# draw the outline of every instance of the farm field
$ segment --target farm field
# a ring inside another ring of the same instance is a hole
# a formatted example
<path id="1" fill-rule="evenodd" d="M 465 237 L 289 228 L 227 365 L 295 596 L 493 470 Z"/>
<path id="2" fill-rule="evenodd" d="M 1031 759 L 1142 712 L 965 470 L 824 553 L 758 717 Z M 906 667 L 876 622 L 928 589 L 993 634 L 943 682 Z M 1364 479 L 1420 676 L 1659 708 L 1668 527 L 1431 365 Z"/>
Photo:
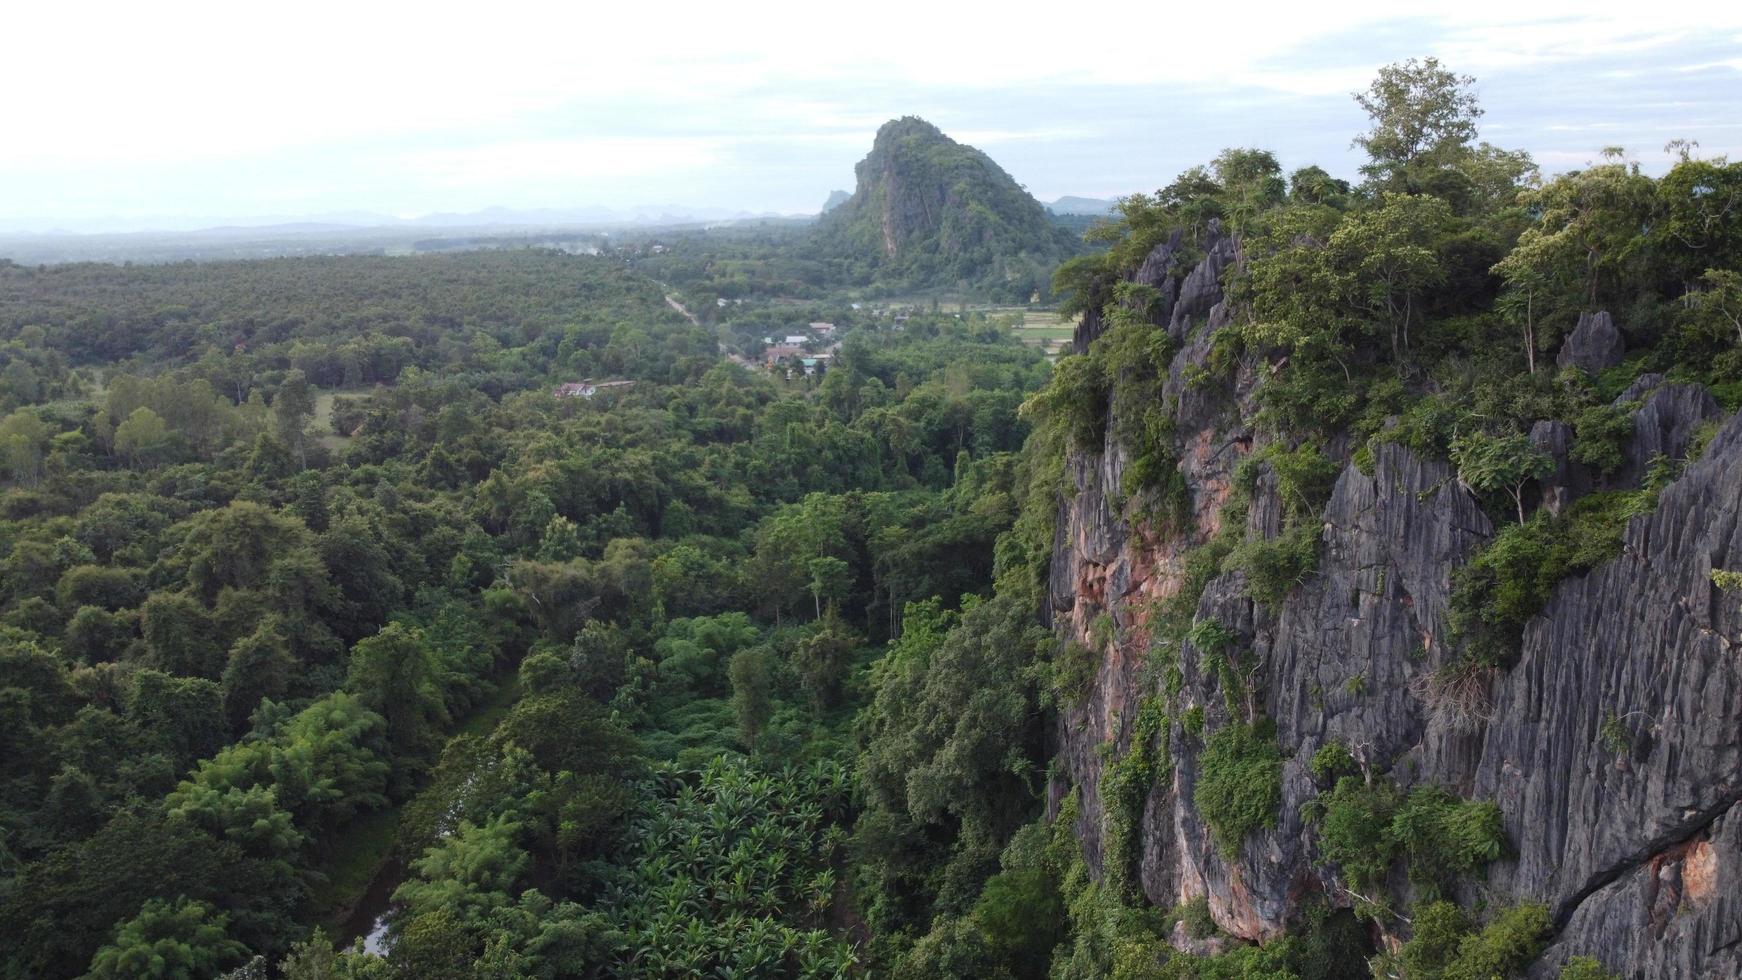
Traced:
<path id="1" fill-rule="evenodd" d="M 1057 357 L 1062 349 L 1069 343 L 1074 334 L 1075 325 L 1067 321 L 1062 321 L 1054 311 L 1046 310 L 1023 309 L 1015 311 L 1019 318 L 1012 324 L 1012 329 L 1025 344 L 1041 348 L 1050 357 Z"/>

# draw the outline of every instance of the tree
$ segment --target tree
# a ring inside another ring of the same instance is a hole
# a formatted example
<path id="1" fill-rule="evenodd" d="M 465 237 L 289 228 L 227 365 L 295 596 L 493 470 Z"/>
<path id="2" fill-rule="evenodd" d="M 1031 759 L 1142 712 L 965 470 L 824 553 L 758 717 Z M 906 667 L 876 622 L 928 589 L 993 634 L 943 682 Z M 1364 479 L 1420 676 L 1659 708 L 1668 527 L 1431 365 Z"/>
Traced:
<path id="1" fill-rule="evenodd" d="M 170 443 L 170 433 L 164 419 L 151 409 L 143 406 L 133 410 L 115 430 L 113 441 L 116 452 L 126 458 L 134 466 L 144 465 L 161 457 Z"/>
<path id="2" fill-rule="evenodd" d="M 153 667 L 172 674 L 213 678 L 219 676 L 221 649 L 213 637 L 212 624 L 206 610 L 191 596 L 182 592 L 157 591 L 151 594 L 140 607 L 141 629 Z"/>
<path id="3" fill-rule="evenodd" d="M 201 678 L 171 676 L 151 669 L 141 669 L 134 674 L 131 689 L 126 692 L 125 716 L 146 731 L 151 732 L 179 767 L 214 753 L 226 740 L 227 726 L 224 719 L 222 693 L 217 683 Z"/>
<path id="4" fill-rule="evenodd" d="M 229 506 L 200 513 L 183 524 L 187 529 L 183 547 L 186 558 L 189 585 L 210 602 L 226 587 L 241 590 L 265 590 L 274 585 L 275 569 L 311 562 L 319 571 L 319 580 L 312 585 L 318 590 L 326 589 L 325 570 L 313 552 L 311 535 L 299 519 L 258 503 L 235 499 Z"/>
<path id="5" fill-rule="evenodd" d="M 832 602 L 825 617 L 820 619 L 812 633 L 799 642 L 793 657 L 802 685 L 818 710 L 827 710 L 838 702 L 853 652 L 860 644 L 859 638 L 852 633 L 840 619 Z"/>
<path id="6" fill-rule="evenodd" d="M 1257 216 L 1281 204 L 1286 197 L 1286 188 L 1278 161 L 1270 151 L 1244 148 L 1231 148 L 1223 151 L 1212 164 L 1217 182 L 1221 185 L 1222 213 L 1231 231 L 1243 234 L 1250 231 Z"/>
<path id="7" fill-rule="evenodd" d="M 1701 278 L 1702 288 L 1689 298 L 1696 323 L 1701 323 L 1709 334 L 1727 334 L 1733 332 L 1737 346 L 1742 349 L 1742 273 L 1732 270 L 1708 269 Z"/>
<path id="8" fill-rule="evenodd" d="M 1544 270 L 1548 259 L 1541 247 L 1530 247 L 1520 243 L 1491 270 L 1502 277 L 1505 287 L 1498 304 L 1502 315 L 1521 327 L 1528 371 L 1535 374 L 1537 344 L 1536 323 L 1549 283 L 1548 273 Z"/>
<path id="9" fill-rule="evenodd" d="M 420 629 L 393 622 L 373 636 L 358 642 L 351 651 L 346 685 L 365 706 L 386 718 L 389 742 L 397 754 L 421 757 L 432 748 L 435 735 L 448 720 L 441 683 L 441 670 Z"/>
<path id="10" fill-rule="evenodd" d="M 1519 258 L 1503 260 L 1497 271 L 1530 269 L 1545 279 L 1565 304 L 1597 304 L 1605 273 L 1616 272 L 1647 241 L 1639 232 L 1649 225 L 1654 203 L 1652 181 L 1640 172 L 1638 165 L 1612 161 L 1561 176 L 1521 196 L 1522 203 L 1538 215 L 1538 221 L 1521 233 L 1515 249 Z"/>
<path id="11" fill-rule="evenodd" d="M 1450 165 L 1467 153 L 1482 112 L 1473 90 L 1475 78 L 1442 68 L 1437 58 L 1430 57 L 1420 61 L 1413 58 L 1383 67 L 1365 92 L 1352 93 L 1356 101 L 1372 120 L 1372 129 L 1354 139 L 1352 145 L 1365 150 L 1371 161 L 1360 169 L 1377 185 L 1394 190 L 1412 190 L 1427 170 Z"/>
<path id="12" fill-rule="evenodd" d="M 80 565 L 68 569 L 61 577 L 56 587 L 57 600 L 63 609 L 70 614 L 82 606 L 95 606 L 112 612 L 134 606 L 139 602 L 142 594 L 139 574 L 128 569 L 97 565 Z"/>
<path id="13" fill-rule="evenodd" d="M 456 830 L 412 863 L 413 876 L 395 891 L 394 900 L 405 905 L 403 920 L 410 921 L 421 915 L 444 910 L 450 912 L 460 926 L 478 926 L 494 910 L 511 904 L 512 891 L 530 866 L 530 855 L 517 843 L 522 827 L 505 813 L 482 825 L 462 822 Z"/>
<path id="14" fill-rule="evenodd" d="M 491 737 L 499 745 L 513 744 L 529 752 L 542 770 L 552 774 L 565 771 L 579 773 L 619 773 L 633 766 L 639 751 L 637 742 L 604 708 L 578 691 L 562 690 L 528 696 L 519 701 Z"/>
<path id="15" fill-rule="evenodd" d="M 894 906 L 929 899 L 949 882 L 991 869 L 998 847 L 1031 812 L 1041 770 L 1042 734 L 1034 665 L 1048 637 L 1032 623 L 1031 607 L 1017 596 L 1002 594 L 988 601 L 969 601 L 960 615 L 943 611 L 938 600 L 907 604 L 901 635 L 874 669 L 875 699 L 860 719 L 860 781 L 866 802 L 858 833 L 892 853 L 878 905 Z M 923 866 L 924 874 L 910 876 L 903 869 Z M 892 911 L 881 911 L 874 917 L 887 923 Z M 965 905 L 972 893 L 956 896 Z"/>
<path id="16" fill-rule="evenodd" d="M 34 485 L 42 475 L 43 446 L 54 430 L 33 412 L 18 410 L 0 420 L 0 460 L 13 482 L 28 486 Z"/>
<path id="17" fill-rule="evenodd" d="M 766 648 L 758 647 L 740 651 L 732 656 L 729 668 L 733 694 L 732 699 L 740 743 L 747 750 L 753 750 L 772 713 L 773 702 L 772 697 L 774 658 Z"/>
<path id="18" fill-rule="evenodd" d="M 1460 483 L 1479 494 L 1503 490 L 1513 498 L 1520 525 L 1525 521 L 1523 490 L 1528 483 L 1551 474 L 1555 467 L 1554 460 L 1537 448 L 1527 434 L 1515 432 L 1497 436 L 1477 432 L 1459 437 L 1452 443 L 1452 460 L 1457 467 Z"/>
<path id="19" fill-rule="evenodd" d="M 92 960 L 89 976 L 103 980 L 133 980 L 137 978 L 173 978 L 177 980 L 197 980 L 216 974 L 220 969 L 241 959 L 247 948 L 226 935 L 228 916 L 213 909 L 209 904 L 180 897 L 172 903 L 156 898 L 145 903 L 137 916 L 119 926 L 111 943 L 99 949 Z"/>
<path id="20" fill-rule="evenodd" d="M 219 787 L 203 781 L 186 780 L 164 800 L 165 810 L 172 818 L 190 823 L 216 838 L 234 842 L 250 855 L 261 858 L 287 860 L 295 855 L 305 838 L 295 826 L 289 813 L 277 805 L 277 786 Z"/>
<path id="21" fill-rule="evenodd" d="M 63 653 L 81 663 L 100 663 L 118 660 L 135 638 L 136 613 L 130 612 L 111 613 L 98 607 L 86 605 L 79 608 L 66 625 L 61 644 Z"/>
<path id="22" fill-rule="evenodd" d="M 1657 182 L 1655 190 L 1660 216 L 1649 232 L 1658 252 L 1685 283 L 1706 269 L 1734 269 L 1742 265 L 1742 199 L 1742 161 L 1727 163 L 1723 159 L 1703 160 L 1684 158 Z"/>
<path id="23" fill-rule="evenodd" d="M 232 648 L 221 679 L 226 715 L 232 731 L 241 732 L 261 698 L 281 698 L 289 688 L 298 666 L 282 635 L 283 621 L 275 615 L 268 615 L 254 632 L 239 640 Z"/>
<path id="24" fill-rule="evenodd" d="M 850 566 L 846 562 L 831 556 L 821 556 L 812 559 L 806 564 L 810 575 L 809 588 L 813 595 L 816 616 L 821 619 L 823 601 L 825 597 L 832 602 L 846 598 L 853 584 Z"/>
<path id="25" fill-rule="evenodd" d="M 337 950 L 324 934 L 318 931 L 309 940 L 292 945 L 290 952 L 279 965 L 280 974 L 287 980 L 391 980 L 396 974 L 385 958 L 362 952 L 361 939 L 350 950 Z"/>
<path id="26" fill-rule="evenodd" d="M 307 422 L 315 414 L 315 402 L 312 390 L 303 371 L 293 369 L 285 378 L 274 397 L 271 405 L 274 425 L 279 440 L 294 453 L 300 466 L 307 468 Z"/>
<path id="27" fill-rule="evenodd" d="M 1441 281 L 1445 273 L 1436 247 L 1453 217 L 1447 204 L 1438 198 L 1386 192 L 1379 207 L 1358 214 L 1341 223 L 1329 238 L 1326 251 L 1342 295 L 1370 321 L 1389 331 L 1393 357 L 1396 362 L 1409 347 L 1410 326 L 1421 314 L 1421 297 L 1427 288 Z"/>

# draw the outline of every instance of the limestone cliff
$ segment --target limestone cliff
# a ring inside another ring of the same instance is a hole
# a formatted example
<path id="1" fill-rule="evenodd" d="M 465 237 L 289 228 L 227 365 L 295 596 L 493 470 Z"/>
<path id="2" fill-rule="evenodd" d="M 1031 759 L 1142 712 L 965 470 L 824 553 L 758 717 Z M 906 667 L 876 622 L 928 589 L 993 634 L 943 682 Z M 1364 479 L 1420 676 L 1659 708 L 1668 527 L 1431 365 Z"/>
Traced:
<path id="1" fill-rule="evenodd" d="M 925 120 L 906 116 L 882 125 L 867 156 L 855 167 L 856 187 L 850 196 L 824 211 L 812 240 L 818 254 L 877 285 L 914 289 L 948 288 L 1005 295 L 1026 301 L 1037 291 L 1045 292 L 1052 267 L 1081 248 L 1073 236 L 1053 222 L 1044 207 L 983 151 L 954 141 Z"/>
<path id="2" fill-rule="evenodd" d="M 1542 482 L 1541 503 L 1558 509 L 1592 489 L 1638 485 L 1654 455 L 1683 455 L 1700 422 L 1722 422 L 1704 454 L 1660 494 L 1654 511 L 1631 519 L 1619 557 L 1561 583 L 1526 628 L 1518 661 L 1482 679 L 1485 708 L 1471 716 L 1434 710 L 1427 679 L 1459 652 L 1448 625 L 1452 575 L 1496 530 L 1448 464 L 1388 443 L 1374 452 L 1369 473 L 1345 461 L 1322 512 L 1316 569 L 1271 609 L 1249 598 L 1240 572 L 1219 574 L 1203 590 L 1195 618 L 1216 620 L 1238 635 L 1236 670 L 1248 678 L 1254 712 L 1275 720 L 1284 761 L 1276 826 L 1248 838 L 1233 861 L 1219 852 L 1192 800 L 1204 741 L 1179 721 L 1182 713 L 1201 707 L 1207 731 L 1229 722 L 1230 707 L 1201 650 L 1182 644 L 1168 740 L 1174 766 L 1143 800 L 1138 830 L 1142 890 L 1160 907 L 1205 895 L 1219 927 L 1258 941 L 1279 935 L 1311 896 L 1348 906 L 1354 898 L 1315 858 L 1313 827 L 1301 818 L 1301 806 L 1318 794 L 1308 761 L 1329 739 L 1341 740 L 1363 765 L 1406 787 L 1428 783 L 1500 805 L 1510 850 L 1460 897 L 1495 905 L 1539 901 L 1550 909 L 1555 938 L 1535 969 L 1548 977 L 1568 955 L 1593 955 L 1625 977 L 1732 977 L 1742 975 L 1742 597 L 1713 586 L 1713 568 L 1742 568 L 1742 416 L 1725 416 L 1704 389 L 1648 376 L 1616 402 L 1637 406 L 1627 464 L 1606 478 L 1585 471 L 1565 456 L 1572 435 L 1559 423 L 1540 423 L 1532 437 L 1557 456 L 1557 473 Z M 1179 343 L 1163 396 L 1177 401 L 1173 446 L 1191 503 L 1189 519 L 1161 529 L 1140 518 L 1142 503 L 1118 492 L 1129 459 L 1110 433 L 1101 452 L 1072 454 L 1067 469 L 1072 491 L 1059 500 L 1047 613 L 1060 636 L 1094 646 L 1108 616 L 1114 627 L 1087 697 L 1060 718 L 1052 803 L 1074 788 L 1082 799 L 1077 829 L 1092 869 L 1104 863 L 1102 770 L 1128 748 L 1140 702 L 1163 693 L 1150 624 L 1158 603 L 1184 586 L 1186 556 L 1221 528 L 1236 465 L 1264 442 L 1247 420 L 1269 365 L 1250 355 L 1226 383 L 1190 384 L 1209 362 L 1211 336 L 1231 319 L 1218 281 L 1239 257 L 1238 243 L 1213 233 L 1190 269 L 1180 265 L 1178 237 L 1157 246 L 1135 275 L 1162 295 L 1159 322 Z M 1275 479 L 1262 469 L 1243 513 L 1247 538 L 1275 537 L 1283 528 Z M 1584 322 L 1566 360 L 1610 362 L 1609 317 Z M 1079 350 L 1099 335 L 1098 315 L 1078 325 Z M 1408 934 L 1401 922 L 1380 928 L 1382 943 Z"/>

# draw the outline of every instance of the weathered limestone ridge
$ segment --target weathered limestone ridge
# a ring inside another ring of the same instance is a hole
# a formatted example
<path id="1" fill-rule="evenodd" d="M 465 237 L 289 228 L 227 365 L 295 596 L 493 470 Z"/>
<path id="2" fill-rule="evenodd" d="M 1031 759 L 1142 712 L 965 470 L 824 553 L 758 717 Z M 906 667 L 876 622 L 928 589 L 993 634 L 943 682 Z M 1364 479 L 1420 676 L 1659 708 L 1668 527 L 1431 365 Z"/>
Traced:
<path id="1" fill-rule="evenodd" d="M 1518 662 L 1493 672 L 1484 709 L 1473 718 L 1434 710 L 1423 680 L 1460 654 L 1447 624 L 1452 575 L 1496 530 L 1444 461 L 1421 458 L 1399 444 L 1378 447 L 1369 474 L 1347 464 L 1324 507 L 1317 569 L 1272 610 L 1251 601 L 1237 572 L 1212 579 L 1196 609 L 1236 632 L 1235 668 L 1250 679 L 1254 703 L 1237 708 L 1274 719 L 1285 764 L 1277 826 L 1248 840 L 1235 860 L 1223 859 L 1192 802 L 1202 742 L 1176 721 L 1187 709 L 1202 707 L 1207 731 L 1231 721 L 1220 683 L 1188 642 L 1179 654 L 1185 681 L 1174 702 L 1171 775 L 1144 802 L 1139 839 L 1142 889 L 1159 906 L 1205 895 L 1217 924 L 1234 935 L 1261 940 L 1279 935 L 1304 902 L 1319 895 L 1346 906 L 1353 899 L 1320 867 L 1299 808 L 1317 794 L 1307 763 L 1326 741 L 1339 738 L 1367 766 L 1406 787 L 1430 783 L 1501 806 L 1511 849 L 1461 896 L 1495 906 L 1538 901 L 1549 907 L 1556 936 L 1535 970 L 1548 978 L 1569 955 L 1591 955 L 1625 977 L 1742 977 L 1742 609 L 1742 597 L 1713 585 L 1712 569 L 1742 570 L 1742 414 L 1727 418 L 1704 388 L 1644 378 L 1618 402 L 1633 407 L 1634 437 L 1621 472 L 1599 477 L 1565 458 L 1572 436 L 1562 423 L 1540 423 L 1532 437 L 1558 459 L 1541 500 L 1555 512 L 1590 490 L 1639 486 L 1656 456 L 1683 456 L 1702 422 L 1723 420 L 1703 455 L 1659 494 L 1655 509 L 1630 521 L 1619 557 L 1560 584 L 1526 629 Z M 1135 518 L 1139 508 L 1116 492 L 1128 459 L 1111 437 L 1100 453 L 1072 455 L 1067 469 L 1076 492 L 1061 499 L 1051 572 L 1049 614 L 1060 636 L 1088 644 L 1095 618 L 1109 615 L 1116 628 L 1088 697 L 1061 719 L 1053 803 L 1074 787 L 1082 799 L 1077 829 L 1092 869 L 1102 864 L 1104 818 L 1098 786 L 1105 761 L 1126 751 L 1139 703 L 1161 692 L 1148 629 L 1156 600 L 1178 592 L 1186 555 L 1219 529 L 1234 467 L 1254 447 L 1249 404 L 1265 368 L 1248 363 L 1230 386 L 1187 386 L 1187 368 L 1207 365 L 1211 335 L 1230 320 L 1217 278 L 1239 252 L 1233 239 L 1216 239 L 1192 270 L 1180 269 L 1177 238 L 1159 245 L 1139 272 L 1167 301 L 1163 328 L 1180 340 L 1166 393 L 1177 401 L 1175 446 L 1194 508 L 1188 527 L 1157 530 Z M 1597 371 L 1618 353 L 1607 316 L 1587 318 L 1572 361 Z M 1274 536 L 1282 525 L 1272 477 L 1261 475 L 1247 517 L 1247 536 Z"/>

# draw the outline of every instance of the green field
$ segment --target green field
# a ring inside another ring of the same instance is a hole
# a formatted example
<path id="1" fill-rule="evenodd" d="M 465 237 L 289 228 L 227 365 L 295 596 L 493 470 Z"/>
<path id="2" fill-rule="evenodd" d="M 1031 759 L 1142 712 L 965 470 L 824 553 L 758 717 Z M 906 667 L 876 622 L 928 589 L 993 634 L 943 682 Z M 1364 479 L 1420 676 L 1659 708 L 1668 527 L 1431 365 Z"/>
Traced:
<path id="1" fill-rule="evenodd" d="M 1012 325 L 1012 330 L 1024 343 L 1044 349 L 1049 355 L 1057 356 L 1061 349 L 1069 343 L 1075 332 L 1075 323 L 1061 320 L 1055 311 L 1045 310 L 1022 309 L 1009 311 L 1020 316 Z"/>
<path id="2" fill-rule="evenodd" d="M 318 390 L 315 394 L 312 428 L 319 442 L 331 450 L 341 449 L 351 441 L 351 436 L 338 434 L 333 431 L 331 423 L 336 399 L 341 396 L 358 396 L 365 395 L 373 390 L 373 386 L 325 390 Z"/>

